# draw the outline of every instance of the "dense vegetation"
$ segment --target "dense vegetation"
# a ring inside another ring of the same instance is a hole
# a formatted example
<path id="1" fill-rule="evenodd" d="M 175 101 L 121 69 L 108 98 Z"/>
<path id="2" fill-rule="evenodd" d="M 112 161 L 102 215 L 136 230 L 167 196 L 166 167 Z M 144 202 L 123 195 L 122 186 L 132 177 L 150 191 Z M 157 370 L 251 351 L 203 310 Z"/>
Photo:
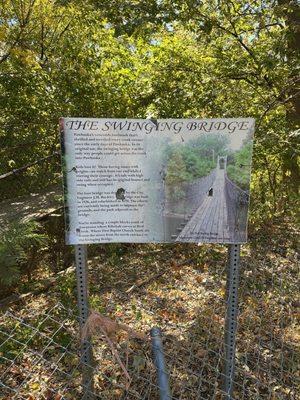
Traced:
<path id="1" fill-rule="evenodd" d="M 26 0 L 19 1 L 2 0 L 0 10 L 0 105 L 1 169 L 3 173 L 49 155 L 59 148 L 57 130 L 58 117 L 64 115 L 131 117 L 143 117 L 150 115 L 157 117 L 228 117 L 251 116 L 257 120 L 253 185 L 259 202 L 264 209 L 264 215 L 269 217 L 271 213 L 291 210 L 299 175 L 297 160 L 297 143 L 299 115 L 298 75 L 299 35 L 298 15 L 299 7 L 296 1 L 283 0 L 262 2 L 224 1 L 201 2 L 194 0 L 177 2 L 135 1 L 122 0 L 117 2 Z M 57 180 L 57 159 L 48 166 L 48 183 Z M 40 185 L 39 169 L 32 167 L 27 174 L 36 186 Z"/>
<path id="2" fill-rule="evenodd" d="M 173 200 L 179 199 L 184 196 L 183 184 L 191 182 L 199 178 L 207 176 L 217 165 L 218 156 L 227 156 L 227 166 L 226 171 L 229 178 L 242 189 L 248 191 L 250 186 L 250 177 L 252 150 L 253 142 L 247 140 L 239 150 L 234 150 L 230 148 L 227 136 L 209 134 L 195 139 L 184 145 L 180 144 L 169 146 L 167 152 L 166 175 L 166 183 L 169 187 Z"/>
<path id="3" fill-rule="evenodd" d="M 217 159 L 217 155 L 227 155 L 228 151 L 227 146 L 228 141 L 226 137 L 221 135 L 205 135 L 190 141 L 184 145 L 180 144 L 171 145 L 167 150 L 166 177 L 166 183 L 169 188 L 171 196 L 174 200 L 183 198 L 185 193 L 184 190 L 183 185 L 196 179 L 207 176 L 216 166 Z"/>
<path id="4" fill-rule="evenodd" d="M 233 154 L 228 157 L 227 173 L 229 178 L 234 182 L 241 188 L 245 190 L 249 190 L 249 180 L 251 164 L 252 143 L 246 143 L 242 148 Z"/>
<path id="5" fill-rule="evenodd" d="M 104 1 L 2 0 L 0 8 L 0 174 L 29 165 L 21 174 L 0 180 L 0 196 L 14 199 L 20 195 L 41 191 L 60 183 L 60 163 L 56 153 L 59 149 L 57 125 L 59 116 L 122 117 L 256 117 L 256 131 L 252 185 L 253 189 L 251 221 L 261 226 L 265 221 L 273 218 L 293 216 L 297 208 L 296 202 L 299 176 L 297 144 L 299 136 L 299 5 L 296 0 L 260 1 L 201 1 L 196 0 L 170 1 Z M 208 162 L 204 165 L 197 164 L 195 172 L 188 164 L 186 174 L 191 177 L 209 170 L 212 166 Z M 243 169 L 232 166 L 228 173 L 243 186 Z M 177 167 L 181 162 L 181 156 L 192 165 L 194 155 L 186 150 L 183 155 L 177 154 Z M 236 156 L 236 164 L 249 164 L 242 152 Z M 20 256 L 13 254 L 11 260 L 22 260 L 24 255 L 16 240 Z M 37 159 L 49 157 L 39 164 L 33 164 Z M 9 251 L 4 243 L 1 252 Z M 53 238 L 53 231 L 45 235 Z"/>

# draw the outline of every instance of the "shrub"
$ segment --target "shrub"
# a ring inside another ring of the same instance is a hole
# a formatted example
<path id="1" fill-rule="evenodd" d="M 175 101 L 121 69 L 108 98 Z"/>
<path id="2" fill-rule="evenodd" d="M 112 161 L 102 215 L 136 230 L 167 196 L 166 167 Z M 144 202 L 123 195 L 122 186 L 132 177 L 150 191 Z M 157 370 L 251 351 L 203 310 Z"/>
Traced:
<path id="1" fill-rule="evenodd" d="M 19 280 L 22 274 L 26 273 L 28 278 L 30 281 L 32 271 L 37 267 L 40 261 L 40 257 L 42 245 L 46 243 L 46 236 L 41 233 L 40 225 L 34 221 L 29 221 L 25 222 L 15 222 L 4 228 L 0 229 L 0 283 L 4 286 L 11 287 Z"/>

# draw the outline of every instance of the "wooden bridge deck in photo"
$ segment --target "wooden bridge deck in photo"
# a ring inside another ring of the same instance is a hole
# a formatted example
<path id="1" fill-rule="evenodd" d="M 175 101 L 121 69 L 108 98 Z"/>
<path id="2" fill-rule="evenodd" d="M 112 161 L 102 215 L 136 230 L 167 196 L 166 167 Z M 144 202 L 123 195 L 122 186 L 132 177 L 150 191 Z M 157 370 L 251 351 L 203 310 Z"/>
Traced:
<path id="1" fill-rule="evenodd" d="M 194 240 L 216 242 L 222 242 L 231 241 L 228 222 L 227 206 L 225 192 L 225 169 L 217 168 L 216 177 L 211 189 L 211 195 L 207 194 L 203 201 L 190 220 L 180 233 L 176 240 L 176 241 L 195 242 Z"/>
<path id="2" fill-rule="evenodd" d="M 249 199 L 249 193 L 243 190 L 230 180 L 226 175 L 227 160 L 227 156 L 218 156 L 215 177 L 206 193 L 198 207 L 193 213 L 175 240 L 179 242 L 207 242 L 230 243 L 242 243 L 246 241 L 247 212 Z"/>

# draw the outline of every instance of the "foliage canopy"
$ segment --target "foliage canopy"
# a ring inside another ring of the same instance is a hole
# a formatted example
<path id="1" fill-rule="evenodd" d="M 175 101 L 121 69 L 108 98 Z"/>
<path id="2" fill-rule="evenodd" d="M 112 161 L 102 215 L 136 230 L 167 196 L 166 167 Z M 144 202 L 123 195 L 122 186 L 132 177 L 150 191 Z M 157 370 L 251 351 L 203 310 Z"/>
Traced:
<path id="1" fill-rule="evenodd" d="M 299 108 L 299 3 L 295 0 L 259 1 L 201 1 L 195 0 L 173 1 L 165 0 L 137 1 L 133 0 L 105 1 L 2 0 L 0 10 L 0 106 L 1 174 L 50 154 L 58 149 L 57 120 L 61 116 L 122 117 L 255 117 L 257 122 L 253 184 L 255 188 L 254 207 L 270 214 L 291 210 L 300 176 L 298 164 Z M 59 169 L 56 161 L 48 167 L 47 175 L 48 183 L 57 181 Z M 42 183 L 38 168 L 30 168 L 27 174 L 29 179 L 35 182 L 37 189 Z"/>

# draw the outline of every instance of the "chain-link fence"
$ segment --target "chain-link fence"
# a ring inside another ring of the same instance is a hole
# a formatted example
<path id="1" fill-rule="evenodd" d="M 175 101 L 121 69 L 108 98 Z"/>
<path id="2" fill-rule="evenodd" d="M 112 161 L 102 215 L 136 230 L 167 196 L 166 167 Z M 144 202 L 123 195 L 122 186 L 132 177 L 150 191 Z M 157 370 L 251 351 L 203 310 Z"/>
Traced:
<path id="1" fill-rule="evenodd" d="M 0 348 L 1 368 L 1 395 L 3 399 L 54 398 L 76 399 L 83 398 L 81 390 L 81 379 L 82 367 L 86 367 L 80 363 L 80 345 L 76 315 L 59 303 L 49 309 L 44 303 L 40 310 L 31 310 L 29 306 L 23 309 L 20 317 L 8 310 L 1 318 L 1 344 Z M 166 318 L 167 312 L 175 312 L 174 308 L 167 307 L 167 296 L 157 300 L 151 309 L 137 295 L 135 312 L 149 315 L 149 322 L 143 325 L 147 327 L 155 322 L 164 329 L 164 347 L 172 394 L 172 399 L 216 399 L 225 398 L 222 388 L 222 374 L 224 362 L 223 343 L 223 320 L 225 308 L 219 296 L 212 293 L 206 299 L 205 304 L 199 304 L 199 311 L 195 318 L 186 324 L 187 315 L 182 318 L 182 323 L 176 323 Z M 245 304 L 242 303 L 237 351 L 237 363 L 234 395 L 234 399 L 297 399 L 297 369 L 298 363 L 295 345 L 279 335 L 280 326 L 270 326 L 264 331 L 264 310 L 257 312 L 244 311 Z M 108 399 L 158 399 L 157 381 L 151 354 L 150 343 L 137 340 L 118 337 L 116 345 L 119 356 L 126 367 L 131 379 L 129 388 L 120 366 L 112 354 L 110 349 L 103 337 L 94 339 L 94 390 L 95 398 Z M 196 290 L 189 295 L 188 307 L 198 299 L 194 298 L 200 290 Z M 282 326 L 286 317 L 281 313 L 279 322 Z M 212 276 L 209 286 L 216 283 L 216 276 Z M 138 329 L 142 324 L 136 323 Z"/>
<path id="2" fill-rule="evenodd" d="M 72 249 L 64 245 L 64 229 L 59 155 L 54 154 L 4 172 L 0 180 L 1 192 L 1 284 L 0 379 L 0 399 L 79 399 L 84 397 L 81 385 L 84 366 L 80 357 L 79 321 L 76 300 L 76 287 Z M 134 330 L 148 334 L 153 325 L 162 328 L 165 358 L 170 380 L 172 399 L 181 400 L 226 398 L 223 385 L 225 356 L 224 347 L 226 304 L 226 255 L 224 246 L 194 246 L 177 244 L 170 246 L 114 245 L 90 247 L 89 275 L 91 308 L 100 311 L 114 321 L 120 321 Z M 299 270 L 297 256 L 285 243 L 273 245 L 271 238 L 257 240 L 253 236 L 253 244 L 244 246 L 242 256 L 236 363 L 233 399 L 299 399 L 299 332 L 296 321 L 299 315 L 298 287 Z M 159 395 L 150 342 L 129 337 L 122 332 L 115 332 L 114 347 L 130 378 L 130 384 L 105 337 L 100 333 L 93 336 L 93 392 L 96 399 L 158 399 Z M 32 221 L 38 221 L 39 225 L 30 225 Z"/>

